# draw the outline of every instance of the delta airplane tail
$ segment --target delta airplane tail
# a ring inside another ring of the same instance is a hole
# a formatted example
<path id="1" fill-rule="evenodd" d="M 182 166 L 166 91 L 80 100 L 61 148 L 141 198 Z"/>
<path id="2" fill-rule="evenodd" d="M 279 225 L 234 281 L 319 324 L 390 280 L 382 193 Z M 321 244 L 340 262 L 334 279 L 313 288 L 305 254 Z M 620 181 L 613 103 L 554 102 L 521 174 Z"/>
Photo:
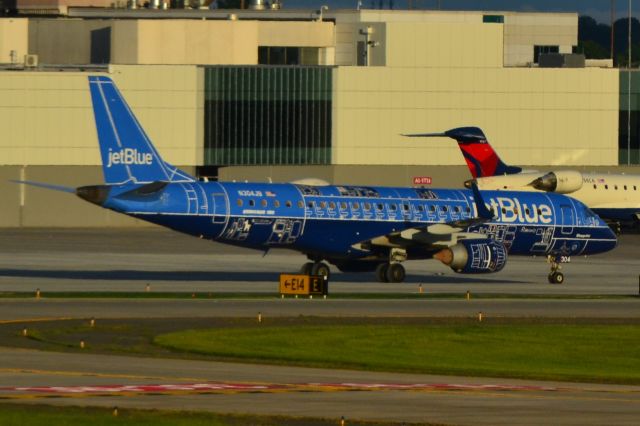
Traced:
<path id="1" fill-rule="evenodd" d="M 90 90 L 103 166 L 104 179 L 107 184 L 166 182 L 194 182 L 195 178 L 162 160 L 160 155 L 153 145 L 112 80 L 108 77 L 100 76 L 91 76 L 89 80 Z"/>
<path id="2" fill-rule="evenodd" d="M 461 127 L 452 129 L 442 133 L 407 134 L 403 136 L 416 137 L 449 137 L 457 141 L 460 149 L 467 163 L 469 170 L 474 178 L 502 175 L 515 174 L 519 173 L 523 170 L 518 167 L 506 165 L 499 157 L 487 140 L 482 130 L 477 127 Z"/>

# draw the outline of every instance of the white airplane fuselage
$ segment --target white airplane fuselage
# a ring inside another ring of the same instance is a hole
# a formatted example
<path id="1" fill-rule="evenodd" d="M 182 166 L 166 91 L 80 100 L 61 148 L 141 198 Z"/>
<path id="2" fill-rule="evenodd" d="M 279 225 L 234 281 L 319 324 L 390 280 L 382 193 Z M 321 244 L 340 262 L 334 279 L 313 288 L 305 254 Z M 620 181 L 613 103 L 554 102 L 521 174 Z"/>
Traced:
<path id="1" fill-rule="evenodd" d="M 567 195 L 584 203 L 598 214 L 610 220 L 624 221 L 639 220 L 638 214 L 640 210 L 640 175 L 611 174 L 595 173 L 584 173 L 566 170 L 567 177 L 562 183 L 562 171 L 557 172 L 559 184 L 555 192 Z M 545 192 L 546 190 L 537 188 L 531 184 L 543 174 L 539 172 L 523 172 L 518 174 L 482 177 L 476 178 L 479 188 L 485 190 L 511 190 Z"/>

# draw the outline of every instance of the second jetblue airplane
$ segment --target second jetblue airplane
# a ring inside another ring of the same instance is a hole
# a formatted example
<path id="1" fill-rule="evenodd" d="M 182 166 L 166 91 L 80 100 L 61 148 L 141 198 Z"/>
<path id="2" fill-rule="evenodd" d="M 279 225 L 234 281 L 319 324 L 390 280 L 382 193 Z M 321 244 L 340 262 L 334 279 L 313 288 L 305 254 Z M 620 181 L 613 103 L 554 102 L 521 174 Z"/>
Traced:
<path id="1" fill-rule="evenodd" d="M 610 250 L 616 246 L 616 237 L 602 220 L 581 203 L 561 195 L 542 193 L 479 191 L 474 185 L 472 190 L 426 189 L 340 185 L 315 186 L 298 184 L 203 182 L 163 161 L 110 78 L 89 76 L 89 82 L 102 158 L 105 184 L 69 189 L 85 200 L 112 210 L 185 233 L 229 244 L 263 250 L 286 248 L 305 253 L 310 261 L 302 266 L 302 272 L 329 276 L 328 262 L 345 272 L 374 271 L 381 282 L 402 282 L 406 272 L 401 263 L 406 260 L 436 258 L 459 273 L 479 273 L 496 272 L 503 268 L 509 255 L 548 255 L 552 265 L 549 282 L 562 283 L 563 275 L 558 271 L 560 259 L 576 254 L 595 254 Z"/>

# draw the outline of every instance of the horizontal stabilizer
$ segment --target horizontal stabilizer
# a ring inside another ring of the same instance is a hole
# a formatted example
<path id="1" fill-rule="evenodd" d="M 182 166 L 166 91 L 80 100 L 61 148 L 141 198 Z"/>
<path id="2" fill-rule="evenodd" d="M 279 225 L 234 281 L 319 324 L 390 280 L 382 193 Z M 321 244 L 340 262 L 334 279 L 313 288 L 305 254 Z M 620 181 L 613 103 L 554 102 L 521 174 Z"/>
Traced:
<path id="1" fill-rule="evenodd" d="M 76 188 L 59 185 L 43 183 L 41 182 L 28 181 L 18 180 L 9 180 L 14 183 L 24 184 L 37 187 L 64 192 L 71 193 L 75 194 Z"/>

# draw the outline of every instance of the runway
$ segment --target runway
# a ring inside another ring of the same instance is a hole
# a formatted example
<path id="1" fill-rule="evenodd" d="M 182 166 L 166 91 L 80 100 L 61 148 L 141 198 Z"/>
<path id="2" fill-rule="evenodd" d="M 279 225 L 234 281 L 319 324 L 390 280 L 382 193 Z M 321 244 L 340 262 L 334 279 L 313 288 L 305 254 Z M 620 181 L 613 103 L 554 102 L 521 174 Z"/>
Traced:
<path id="1" fill-rule="evenodd" d="M 148 283 L 154 291 L 214 292 L 255 292 L 276 293 L 279 273 L 296 272 L 307 259 L 296 252 L 275 250 L 267 254 L 206 241 L 158 228 L 144 229 L 74 230 L 54 229 L 0 230 L 0 291 L 34 291 L 38 288 L 44 291 L 143 291 Z M 640 235 L 624 235 L 618 248 L 606 254 L 587 258 L 574 256 L 573 262 L 562 267 L 566 278 L 564 285 L 551 285 L 546 281 L 549 267 L 544 258 L 510 257 L 504 270 L 497 274 L 477 275 L 460 275 L 435 260 L 405 262 L 408 275 L 406 282 L 401 284 L 377 283 L 372 273 L 344 274 L 333 268 L 330 291 L 334 293 L 413 293 L 421 283 L 426 293 L 489 293 L 571 295 L 638 295 L 640 264 L 637 257 L 640 250 Z"/>
<path id="2" fill-rule="evenodd" d="M 434 261 L 407 262 L 408 280 L 402 284 L 375 283 L 371 274 L 332 274 L 329 299 L 280 299 L 277 295 L 278 273 L 296 271 L 305 260 L 303 256 L 289 252 L 263 253 L 228 247 L 154 228 L 142 230 L 0 230 L 0 292 L 42 292 L 42 298 L 0 298 L 0 321 L 21 327 L 20 321 L 65 318 L 125 318 L 254 317 L 259 311 L 265 319 L 279 316 L 474 317 L 482 310 L 484 317 L 605 318 L 640 318 L 638 287 L 640 235 L 623 236 L 620 247 L 607 255 L 576 259 L 565 267 L 566 283 L 560 286 L 546 283 L 548 267 L 542 258 L 511 258 L 503 272 L 484 276 L 461 276 Z M 468 425 L 608 424 L 635 425 L 640 417 L 640 386 L 627 386 L 367 372 L 214 362 L 69 353 L 57 353 L 0 347 L 0 400 L 54 404 L 204 410 L 227 412 L 308 416 Z M 233 298 L 114 299 L 70 298 L 46 298 L 49 292 L 144 292 L 148 284 L 150 292 L 235 293 Z M 373 298 L 353 298 L 353 293 L 377 295 Z M 242 298 L 241 293 L 262 294 L 260 298 Z M 471 301 L 464 298 L 466 290 L 472 293 Z M 418 285 L 422 286 L 424 294 L 418 295 Z"/>

